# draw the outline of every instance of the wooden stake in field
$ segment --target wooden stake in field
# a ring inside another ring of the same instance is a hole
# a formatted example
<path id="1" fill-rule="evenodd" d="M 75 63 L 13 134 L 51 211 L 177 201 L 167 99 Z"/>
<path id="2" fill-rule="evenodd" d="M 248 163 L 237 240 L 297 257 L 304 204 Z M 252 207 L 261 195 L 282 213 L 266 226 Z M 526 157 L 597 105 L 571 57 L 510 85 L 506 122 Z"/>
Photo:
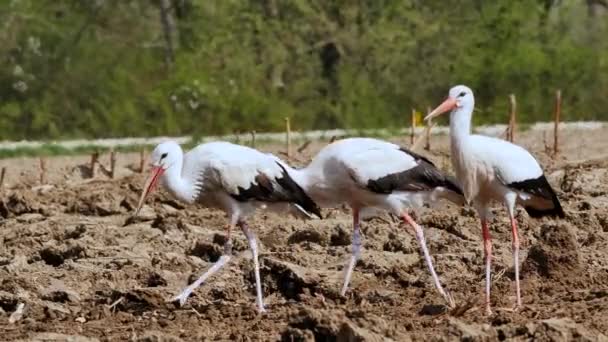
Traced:
<path id="1" fill-rule="evenodd" d="M 516 102 L 516 98 L 514 94 L 509 95 L 510 103 L 510 112 L 508 129 L 507 134 L 507 140 L 510 142 L 514 142 L 515 129 L 516 125 L 516 109 L 517 105 Z"/>
<path id="2" fill-rule="evenodd" d="M 302 153 L 308 148 L 312 141 L 310 140 L 306 140 L 297 150 L 297 152 L 301 154 Z"/>
<path id="3" fill-rule="evenodd" d="M 46 158 L 42 157 L 39 158 L 39 163 L 40 173 L 39 180 L 41 185 L 46 184 L 46 173 L 47 169 L 46 164 Z"/>
<path id="4" fill-rule="evenodd" d="M 426 138 L 425 143 L 425 147 L 423 148 L 427 151 L 430 151 L 431 147 L 431 130 L 434 125 L 430 119 L 427 123 L 428 128 L 425 131 Z M 427 107 L 427 115 L 431 112 L 431 108 L 429 107 Z"/>
<path id="5" fill-rule="evenodd" d="M 285 117 L 286 135 L 286 151 L 287 157 L 291 157 L 291 136 L 290 119 L 289 117 Z"/>
<path id="6" fill-rule="evenodd" d="M 412 108 L 411 121 L 410 142 L 410 145 L 413 145 L 415 140 L 415 136 L 416 120 L 416 110 Z"/>
<path id="7" fill-rule="evenodd" d="M 116 154 L 113 148 L 110 151 L 110 178 L 114 180 L 115 174 L 116 158 Z"/>
<path id="8" fill-rule="evenodd" d="M 6 167 L 2 167 L 0 174 L 0 190 L 2 189 L 5 177 L 6 171 Z"/>
<path id="9" fill-rule="evenodd" d="M 253 130 L 250 132 L 251 136 L 251 147 L 254 148 L 255 148 L 256 144 L 256 132 L 257 131 Z"/>
<path id="10" fill-rule="evenodd" d="M 139 170 L 138 168 L 139 173 L 143 173 L 144 172 L 145 162 L 145 148 L 142 147 L 140 150 L 140 155 Z"/>
<path id="11" fill-rule="evenodd" d="M 559 127 L 561 112 L 561 105 L 562 99 L 561 94 L 561 90 L 557 90 L 556 93 L 555 105 L 554 122 L 554 145 L 553 152 L 556 156 L 557 155 L 559 151 Z"/>
<path id="12" fill-rule="evenodd" d="M 96 151 L 91 154 L 90 167 L 91 174 L 91 178 L 94 178 L 95 176 L 95 167 L 99 157 L 99 153 L 100 152 Z"/>

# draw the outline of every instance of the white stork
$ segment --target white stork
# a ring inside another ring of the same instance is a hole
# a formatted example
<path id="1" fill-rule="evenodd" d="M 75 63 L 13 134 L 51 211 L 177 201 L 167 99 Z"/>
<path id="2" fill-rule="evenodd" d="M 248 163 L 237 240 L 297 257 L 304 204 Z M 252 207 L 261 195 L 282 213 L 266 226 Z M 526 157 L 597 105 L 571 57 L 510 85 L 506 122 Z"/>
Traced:
<path id="1" fill-rule="evenodd" d="M 516 221 L 514 217 L 514 206 L 521 203 L 531 217 L 556 216 L 563 218 L 565 214 L 554 191 L 548 182 L 539 164 L 531 154 L 523 148 L 503 140 L 485 136 L 471 134 L 471 120 L 475 102 L 472 90 L 463 84 L 450 89 L 448 98 L 424 119 L 429 120 L 450 111 L 451 160 L 457 177 L 461 185 L 468 203 L 472 203 L 480 217 L 484 244 L 486 275 L 486 313 L 491 314 L 490 298 L 492 245 L 487 222 L 490 213 L 489 206 L 492 200 L 504 203 L 507 209 L 512 229 L 512 248 L 514 263 L 517 301 L 516 309 L 521 306 L 519 275 L 519 241 Z"/>
<path id="2" fill-rule="evenodd" d="M 270 154 L 265 154 L 251 148 L 226 142 L 216 142 L 201 144 L 185 154 L 177 143 L 170 141 L 158 144 L 151 155 L 152 172 L 146 182 L 135 213 L 137 215 L 146 198 L 153 190 L 159 179 L 163 181 L 165 188 L 178 200 L 188 203 L 196 203 L 209 207 L 223 210 L 229 218 L 226 241 L 223 254 L 215 264 L 175 298 L 182 306 L 186 301 L 188 296 L 208 278 L 223 267 L 231 259 L 231 231 L 236 225 L 242 230 L 248 241 L 253 257 L 256 285 L 257 305 L 259 312 L 264 312 L 256 239 L 245 221 L 248 216 L 254 213 L 256 208 L 267 206 L 272 209 L 284 210 L 286 205 L 292 204 L 308 216 L 312 213 L 321 217 L 319 208 L 293 179 L 278 158 Z"/>
<path id="3" fill-rule="evenodd" d="M 453 179 L 440 171 L 426 158 L 394 144 L 372 138 L 349 138 L 332 143 L 322 149 L 314 158 L 308 166 L 302 169 L 289 171 L 293 178 L 315 202 L 323 207 L 330 207 L 345 203 L 349 204 L 352 209 L 353 221 L 352 252 L 345 269 L 344 282 L 341 292 L 342 296 L 346 293 L 355 264 L 360 257 L 361 247 L 360 226 L 360 214 L 365 211 L 385 210 L 403 218 L 405 222 L 412 226 L 437 289 L 446 300 L 450 306 L 454 305 L 452 298 L 443 288 L 435 272 L 425 241 L 422 229 L 407 213 L 407 208 L 415 207 L 444 198 L 459 204 L 464 204 L 464 198 L 460 189 Z"/>

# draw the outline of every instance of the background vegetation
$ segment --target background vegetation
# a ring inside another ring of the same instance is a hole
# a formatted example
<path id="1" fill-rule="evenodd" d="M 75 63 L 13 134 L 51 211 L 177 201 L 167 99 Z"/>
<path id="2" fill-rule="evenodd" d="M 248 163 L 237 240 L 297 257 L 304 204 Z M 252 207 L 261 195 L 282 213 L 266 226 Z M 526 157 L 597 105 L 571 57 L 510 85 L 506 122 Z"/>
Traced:
<path id="1" fill-rule="evenodd" d="M 396 127 L 407 125 L 410 108 L 425 109 L 442 101 L 451 85 L 464 82 L 475 90 L 478 106 L 475 119 L 478 123 L 505 122 L 510 92 L 518 95 L 519 121 L 549 120 L 554 90 L 563 88 L 564 104 L 563 112 L 566 119 L 608 119 L 608 2 L 604 0 L 452 0 L 438 1 L 404 0 L 5 0 L 0 1 L 0 140 L 17 139 L 84 138 L 192 134 L 218 134 L 249 130 L 266 131 L 281 130 L 284 116 L 290 116 L 296 129 Z"/>

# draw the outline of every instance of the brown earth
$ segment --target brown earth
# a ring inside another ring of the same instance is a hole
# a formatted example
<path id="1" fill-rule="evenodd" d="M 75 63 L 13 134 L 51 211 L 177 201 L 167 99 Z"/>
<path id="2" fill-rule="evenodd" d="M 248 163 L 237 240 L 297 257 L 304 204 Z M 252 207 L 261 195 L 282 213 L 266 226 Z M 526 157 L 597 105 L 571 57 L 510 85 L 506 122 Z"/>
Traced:
<path id="1" fill-rule="evenodd" d="M 513 312 L 514 292 L 510 229 L 504 209 L 497 205 L 492 225 L 495 252 L 492 295 L 495 314 L 487 318 L 481 304 L 484 282 L 480 230 L 473 210 L 447 206 L 416 213 L 423 227 L 441 279 L 453 295 L 459 307 L 449 311 L 431 283 L 416 241 L 405 226 L 386 220 L 373 219 L 363 224 L 364 250 L 346 297 L 339 296 L 343 264 L 350 250 L 350 218 L 346 210 L 325 210 L 326 220 L 301 221 L 261 212 L 252 221 L 260 242 L 263 286 L 268 312 L 259 316 L 256 311 L 252 265 L 244 237 L 237 233 L 234 245 L 236 257 L 224 270 L 195 292 L 182 309 L 167 301 L 218 258 L 221 252 L 224 217 L 220 212 L 179 205 L 160 191 L 147 204 L 140 220 L 127 222 L 145 178 L 125 167 L 137 163 L 137 155 L 119 155 L 117 177 L 112 181 L 99 169 L 96 178 L 87 180 L 86 157 L 62 157 L 47 159 L 47 185 L 38 185 L 38 159 L 0 159 L 0 165 L 9 168 L 0 204 L 0 340 L 54 340 L 67 341 L 122 340 L 157 341 L 206 340 L 362 341 L 455 340 L 481 341 L 515 339 L 607 341 L 608 321 L 608 161 L 604 152 L 608 149 L 608 130 L 564 132 L 561 155 L 552 159 L 545 151 L 542 134 L 523 133 L 516 138 L 540 159 L 567 212 L 566 220 L 531 219 L 520 209 L 523 310 Z M 446 137 L 434 137 L 432 152 L 426 152 L 439 166 L 448 167 Z M 296 165 L 303 163 L 324 144 L 315 141 L 292 161 Z M 269 147 L 262 149 L 277 152 L 279 146 Z M 101 161 L 107 166 L 107 155 Z"/>

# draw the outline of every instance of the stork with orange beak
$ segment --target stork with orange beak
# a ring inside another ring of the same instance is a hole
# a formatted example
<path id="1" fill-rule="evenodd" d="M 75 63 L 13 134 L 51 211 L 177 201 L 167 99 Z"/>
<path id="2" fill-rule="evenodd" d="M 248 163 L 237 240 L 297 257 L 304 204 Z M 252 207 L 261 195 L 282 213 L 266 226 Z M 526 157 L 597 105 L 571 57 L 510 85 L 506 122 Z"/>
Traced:
<path id="1" fill-rule="evenodd" d="M 292 178 L 283 162 L 273 155 L 263 153 L 251 148 L 226 142 L 214 142 L 199 145 L 185 154 L 177 143 L 168 141 L 158 145 L 151 155 L 152 171 L 145 184 L 134 215 L 138 214 L 146 199 L 155 188 L 158 182 L 162 180 L 164 186 L 176 199 L 188 203 L 195 203 L 207 207 L 223 210 L 229 218 L 229 222 L 223 255 L 214 263 L 212 267 L 173 299 L 183 305 L 192 292 L 226 264 L 231 258 L 232 245 L 231 232 L 235 226 L 239 227 L 246 237 L 253 256 L 254 269 L 256 284 L 256 299 L 259 312 L 265 312 L 259 269 L 258 254 L 256 239 L 245 220 L 260 207 L 266 207 L 277 210 L 286 210 L 298 217 L 309 217 L 313 214 L 321 218 L 320 209 Z"/>
<path id="2" fill-rule="evenodd" d="M 512 228 L 512 250 L 514 263 L 516 292 L 516 309 L 522 306 L 519 276 L 519 241 L 517 225 L 514 215 L 515 205 L 520 203 L 531 217 L 555 216 L 563 218 L 565 214 L 554 191 L 548 182 L 540 165 L 528 151 L 517 145 L 495 138 L 471 134 L 471 120 L 475 102 L 472 90 L 464 85 L 459 85 L 450 89 L 448 98 L 434 110 L 425 117 L 426 122 L 444 113 L 450 112 L 451 161 L 457 177 L 463 190 L 466 200 L 475 207 L 480 217 L 484 244 L 486 279 L 485 304 L 487 313 L 491 314 L 490 296 L 491 278 L 492 244 L 487 222 L 490 212 L 490 203 L 494 200 L 502 203 L 506 206 Z"/>

